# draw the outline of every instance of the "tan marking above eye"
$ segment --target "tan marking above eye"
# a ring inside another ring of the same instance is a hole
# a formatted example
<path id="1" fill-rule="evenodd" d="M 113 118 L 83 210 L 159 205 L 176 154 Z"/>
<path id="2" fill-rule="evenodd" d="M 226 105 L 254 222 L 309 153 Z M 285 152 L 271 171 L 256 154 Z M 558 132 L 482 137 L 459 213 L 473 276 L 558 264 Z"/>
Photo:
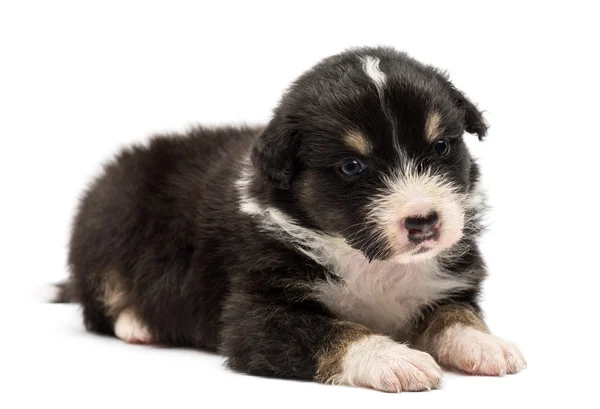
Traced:
<path id="1" fill-rule="evenodd" d="M 372 147 L 371 143 L 365 135 L 358 131 L 348 131 L 350 132 L 345 133 L 344 138 L 345 143 L 350 147 L 355 150 L 362 155 L 367 156 L 372 153 Z"/>
<path id="2" fill-rule="evenodd" d="M 432 142 L 436 140 L 440 133 L 441 117 L 440 113 L 436 111 L 432 111 L 427 117 L 425 127 L 425 136 L 428 141 Z"/>

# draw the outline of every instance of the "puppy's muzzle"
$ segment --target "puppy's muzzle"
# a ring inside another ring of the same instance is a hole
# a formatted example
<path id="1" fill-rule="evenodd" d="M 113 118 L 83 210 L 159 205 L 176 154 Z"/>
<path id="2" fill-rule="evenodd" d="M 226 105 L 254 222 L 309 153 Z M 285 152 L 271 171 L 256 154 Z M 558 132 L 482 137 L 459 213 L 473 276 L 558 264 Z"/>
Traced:
<path id="1" fill-rule="evenodd" d="M 433 211 L 426 216 L 417 216 L 404 219 L 404 226 L 408 233 L 408 238 L 410 242 L 418 244 L 428 240 L 436 240 L 439 236 L 439 217 L 437 212 Z"/>

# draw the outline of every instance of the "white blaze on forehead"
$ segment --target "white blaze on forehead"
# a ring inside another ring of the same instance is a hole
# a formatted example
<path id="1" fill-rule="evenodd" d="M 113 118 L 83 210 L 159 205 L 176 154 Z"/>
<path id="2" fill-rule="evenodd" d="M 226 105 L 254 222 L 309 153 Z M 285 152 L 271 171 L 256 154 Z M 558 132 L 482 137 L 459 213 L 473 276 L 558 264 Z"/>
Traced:
<path id="1" fill-rule="evenodd" d="M 378 92 L 382 91 L 387 79 L 385 73 L 382 72 L 379 66 L 380 62 L 380 59 L 375 57 L 367 56 L 362 58 L 364 72 L 365 72 L 375 84 L 377 86 Z"/>
<path id="2" fill-rule="evenodd" d="M 400 152 L 400 148 L 398 140 L 398 135 L 395 122 L 395 119 L 390 109 L 385 105 L 384 90 L 387 81 L 387 77 L 380 67 L 380 59 L 372 56 L 365 56 L 361 58 L 363 70 L 366 74 L 376 86 L 381 107 L 386 117 L 391 124 L 393 143 L 397 152 Z"/>

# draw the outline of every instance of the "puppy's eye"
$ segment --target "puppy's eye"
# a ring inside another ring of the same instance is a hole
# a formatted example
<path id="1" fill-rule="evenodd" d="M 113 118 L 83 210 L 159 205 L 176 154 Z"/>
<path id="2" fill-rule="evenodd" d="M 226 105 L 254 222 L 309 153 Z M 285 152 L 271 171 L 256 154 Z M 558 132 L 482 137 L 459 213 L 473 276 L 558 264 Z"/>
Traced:
<path id="1" fill-rule="evenodd" d="M 447 139 L 444 139 L 437 141 L 434 146 L 435 153 L 439 156 L 447 156 L 450 152 L 450 144 L 448 140 Z"/>
<path id="2" fill-rule="evenodd" d="M 356 159 L 348 159 L 341 162 L 340 169 L 342 173 L 349 176 L 353 176 L 357 175 L 362 172 L 364 168 L 362 164 Z"/>

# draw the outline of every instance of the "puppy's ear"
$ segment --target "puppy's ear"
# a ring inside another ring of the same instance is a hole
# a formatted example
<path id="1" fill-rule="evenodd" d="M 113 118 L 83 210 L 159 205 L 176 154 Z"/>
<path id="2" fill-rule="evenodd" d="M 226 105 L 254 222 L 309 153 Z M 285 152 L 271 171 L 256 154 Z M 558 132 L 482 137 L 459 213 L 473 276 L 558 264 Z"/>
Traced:
<path id="1" fill-rule="evenodd" d="M 456 106 L 463 112 L 465 125 L 465 129 L 468 133 L 473 134 L 478 136 L 479 140 L 483 140 L 487 133 L 488 127 L 483 118 L 482 113 L 476 106 L 476 105 L 467 98 L 464 93 L 457 89 L 451 81 L 450 81 L 448 73 L 431 66 L 430 67 L 441 79 L 448 89 L 450 93 L 450 96 Z"/>
<path id="2" fill-rule="evenodd" d="M 279 189 L 289 189 L 294 175 L 294 171 L 298 140 L 299 140 L 297 133 L 285 126 L 279 118 L 275 117 L 267 126 L 255 143 L 253 148 L 251 157 L 254 168 L 258 169 L 263 178 L 272 186 Z"/>
<path id="3" fill-rule="evenodd" d="M 455 88 L 453 84 L 449 83 L 450 89 L 450 94 L 456 105 L 464 112 L 465 130 L 469 133 L 478 136 L 479 140 L 483 140 L 487 133 L 488 126 L 485 122 L 481 111 L 476 106 L 476 105 L 467 98 L 464 93 Z"/>

